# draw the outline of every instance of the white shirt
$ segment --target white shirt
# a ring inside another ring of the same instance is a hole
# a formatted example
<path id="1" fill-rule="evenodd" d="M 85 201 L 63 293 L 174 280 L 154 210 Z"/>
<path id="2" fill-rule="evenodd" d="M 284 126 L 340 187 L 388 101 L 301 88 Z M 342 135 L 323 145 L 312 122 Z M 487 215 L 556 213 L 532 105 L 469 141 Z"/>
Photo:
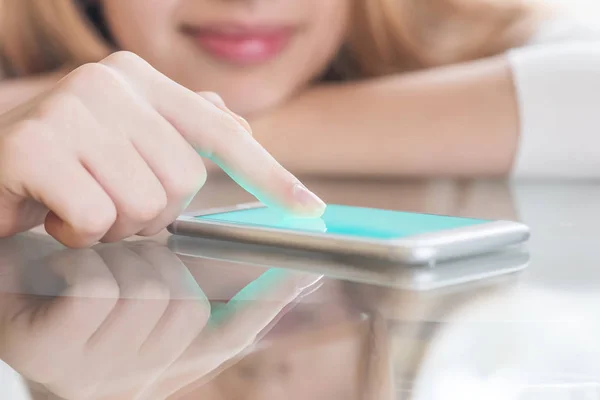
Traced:
<path id="1" fill-rule="evenodd" d="M 546 23 L 532 39 L 529 46 L 509 51 L 508 58 L 512 67 L 520 113 L 520 142 L 512 173 L 514 178 L 600 178 L 600 27 L 576 20 L 559 20 Z"/>
<path id="2" fill-rule="evenodd" d="M 31 397 L 24 381 L 19 375 L 1 360 L 0 361 L 0 399 L 21 400 L 30 400 Z"/>

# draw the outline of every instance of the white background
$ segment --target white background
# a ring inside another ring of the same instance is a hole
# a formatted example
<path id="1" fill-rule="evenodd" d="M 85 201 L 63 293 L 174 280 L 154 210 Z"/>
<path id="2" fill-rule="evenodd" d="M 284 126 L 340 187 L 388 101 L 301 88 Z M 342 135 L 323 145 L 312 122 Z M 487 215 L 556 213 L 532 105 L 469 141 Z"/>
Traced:
<path id="1" fill-rule="evenodd" d="M 546 0 L 542 2 L 544 2 L 552 4 L 553 3 L 557 4 L 569 9 L 573 12 L 584 17 L 590 17 L 595 19 L 600 22 L 600 0 Z"/>

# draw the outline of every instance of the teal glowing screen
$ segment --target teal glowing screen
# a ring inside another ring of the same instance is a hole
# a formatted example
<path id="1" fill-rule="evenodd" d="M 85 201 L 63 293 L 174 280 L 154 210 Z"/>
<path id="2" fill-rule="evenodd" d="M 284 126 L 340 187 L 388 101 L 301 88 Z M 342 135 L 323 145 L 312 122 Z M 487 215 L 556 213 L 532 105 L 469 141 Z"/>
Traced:
<path id="1" fill-rule="evenodd" d="M 445 216 L 404 212 L 369 208 L 365 208 L 337 205 L 329 205 L 321 218 L 311 219 L 290 217 L 270 208 L 256 208 L 195 217 L 200 220 L 240 225 L 246 225 L 276 229 L 321 233 L 375 239 L 392 239 L 478 225 L 488 222 L 484 220 Z"/>

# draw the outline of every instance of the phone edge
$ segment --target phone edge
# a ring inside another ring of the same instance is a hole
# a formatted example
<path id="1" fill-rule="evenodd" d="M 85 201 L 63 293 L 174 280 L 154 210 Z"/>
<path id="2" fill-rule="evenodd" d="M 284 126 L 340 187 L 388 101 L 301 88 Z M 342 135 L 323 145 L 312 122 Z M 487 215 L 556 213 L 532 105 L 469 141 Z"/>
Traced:
<path id="1" fill-rule="evenodd" d="M 529 229 L 525 224 L 509 221 L 491 221 L 477 225 L 438 232 L 418 235 L 407 238 L 388 240 L 362 239 L 305 232 L 287 231 L 285 235 L 281 235 L 281 230 L 261 227 L 250 227 L 224 223 L 200 222 L 193 220 L 191 216 L 207 215 L 225 210 L 235 210 L 256 207 L 256 203 L 247 203 L 234 208 L 220 208 L 188 213 L 182 216 L 167 228 L 174 235 L 209 238 L 228 241 L 329 253 L 377 258 L 412 265 L 428 264 L 483 254 L 525 242 L 530 236 Z"/>

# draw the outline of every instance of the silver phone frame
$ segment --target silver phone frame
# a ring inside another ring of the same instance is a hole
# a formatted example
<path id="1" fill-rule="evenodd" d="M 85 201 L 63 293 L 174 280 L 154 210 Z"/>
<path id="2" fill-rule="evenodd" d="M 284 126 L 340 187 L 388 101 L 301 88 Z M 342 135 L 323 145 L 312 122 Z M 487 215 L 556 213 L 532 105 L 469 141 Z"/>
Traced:
<path id="1" fill-rule="evenodd" d="M 232 206 L 214 208 L 184 213 L 173 223 L 166 228 L 174 235 L 193 236 L 254 244 L 306 250 L 327 253 L 382 259 L 412 265 L 428 264 L 487 253 L 512 245 L 519 244 L 529 239 L 530 231 L 526 225 L 510 221 L 494 221 L 472 226 L 412 236 L 407 238 L 380 240 L 311 232 L 302 232 L 230 223 L 214 222 L 196 219 L 201 216 L 266 207 L 261 203 L 245 203 Z"/>

